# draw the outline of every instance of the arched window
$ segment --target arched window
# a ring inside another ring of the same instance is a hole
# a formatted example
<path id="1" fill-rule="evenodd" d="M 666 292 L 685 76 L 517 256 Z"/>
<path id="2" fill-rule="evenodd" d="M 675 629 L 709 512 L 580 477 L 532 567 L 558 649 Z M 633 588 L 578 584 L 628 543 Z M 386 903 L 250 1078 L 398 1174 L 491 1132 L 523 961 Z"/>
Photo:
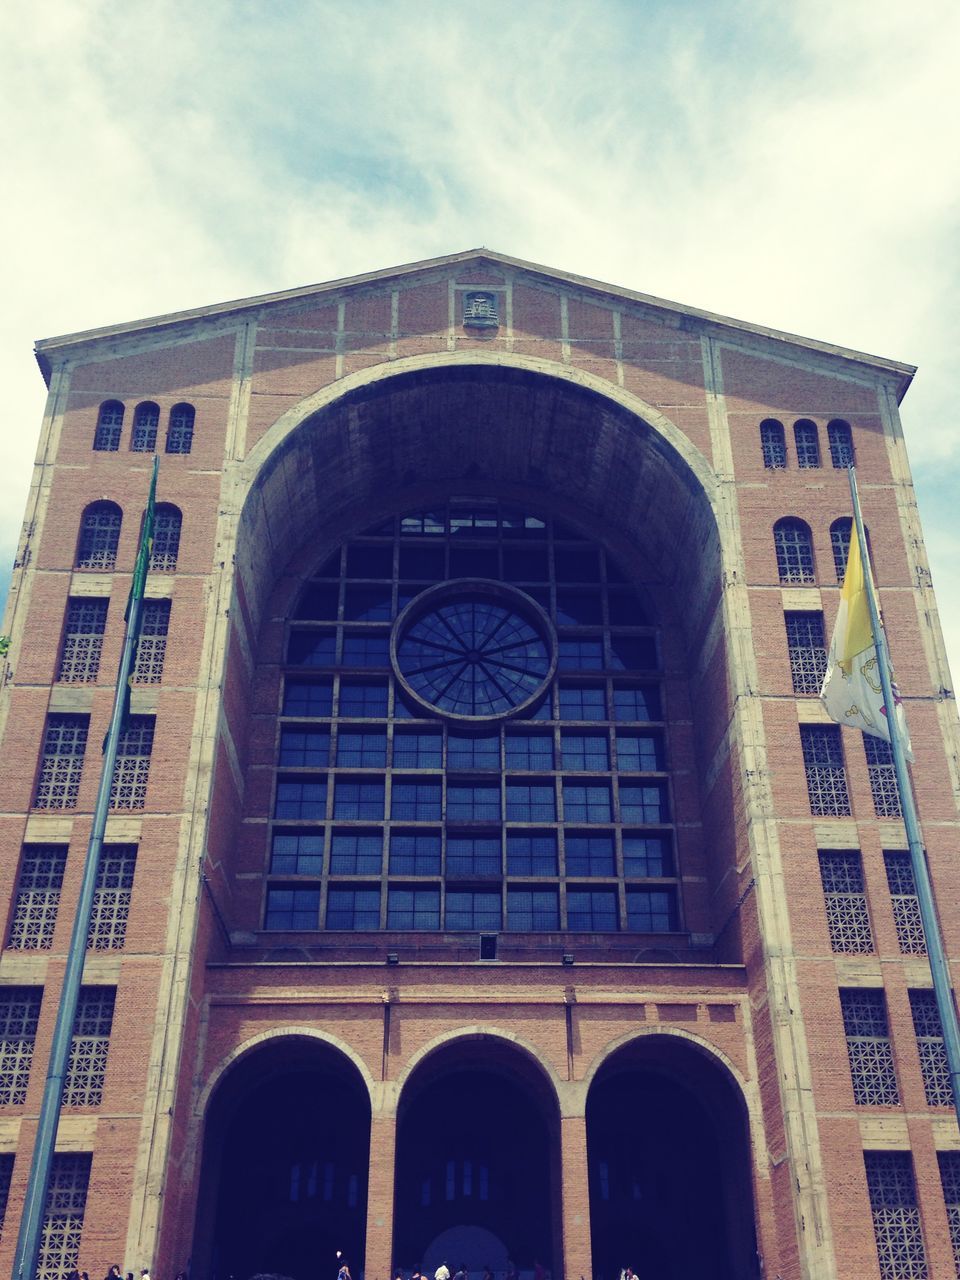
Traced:
<path id="1" fill-rule="evenodd" d="M 107 571 L 114 569 L 122 521 L 121 507 L 110 501 L 99 501 L 88 506 L 82 515 L 75 567 L 79 569 Z"/>
<path id="2" fill-rule="evenodd" d="M 784 585 L 806 585 L 815 583 L 814 563 L 811 530 L 805 522 L 789 516 L 778 521 L 773 529 L 779 580 Z"/>
<path id="3" fill-rule="evenodd" d="M 765 469 L 784 469 L 787 464 L 785 434 L 783 424 L 776 420 L 768 419 L 760 423 L 760 432 L 763 462 Z"/>
<path id="4" fill-rule="evenodd" d="M 193 406 L 182 402 L 171 409 L 166 439 L 165 450 L 167 454 L 187 454 L 191 452 L 195 418 L 195 410 Z"/>
<path id="5" fill-rule="evenodd" d="M 851 429 L 849 424 L 842 420 L 833 420 L 828 423 L 827 429 L 829 446 L 832 464 L 835 469 L 844 469 L 853 464 L 854 456 Z"/>
<path id="6" fill-rule="evenodd" d="M 798 466 L 802 469 L 820 468 L 821 462 L 818 429 L 813 420 L 801 419 L 794 424 L 794 431 L 798 462 Z"/>
<path id="7" fill-rule="evenodd" d="M 121 433 L 124 415 L 124 406 L 120 401 L 110 400 L 105 402 L 100 406 L 94 440 L 93 447 L 95 451 L 116 451 L 119 447 Z"/>
<path id="8" fill-rule="evenodd" d="M 850 546 L 852 523 L 852 517 L 841 517 L 833 522 L 830 527 L 832 549 L 837 578 L 838 582 L 843 583 Z"/>
<path id="9" fill-rule="evenodd" d="M 181 511 L 175 505 L 162 503 L 157 506 L 155 514 L 154 534 L 149 567 L 151 571 L 170 572 L 176 570 L 180 540 L 182 519 Z"/>
<path id="10" fill-rule="evenodd" d="M 132 451 L 145 452 L 151 452 L 155 449 L 156 445 L 160 411 L 158 406 L 151 402 L 144 402 L 137 406 L 135 413 L 130 447 Z"/>

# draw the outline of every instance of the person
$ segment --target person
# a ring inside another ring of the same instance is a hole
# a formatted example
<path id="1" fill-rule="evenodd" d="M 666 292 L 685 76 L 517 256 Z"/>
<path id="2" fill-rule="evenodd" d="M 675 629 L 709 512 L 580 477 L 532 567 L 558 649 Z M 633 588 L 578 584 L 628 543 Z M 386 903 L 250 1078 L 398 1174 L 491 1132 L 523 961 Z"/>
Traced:
<path id="1" fill-rule="evenodd" d="M 110 1268 L 104 1280 L 123 1280 L 123 1276 L 118 1264 L 114 1264 Z"/>
<path id="2" fill-rule="evenodd" d="M 351 1280 L 351 1276 L 349 1266 L 345 1260 L 341 1259 L 341 1264 L 338 1273 L 337 1280 Z"/>
<path id="3" fill-rule="evenodd" d="M 401 1268 L 397 1268 L 394 1273 L 394 1280 L 404 1280 L 403 1272 Z"/>
<path id="4" fill-rule="evenodd" d="M 440 1263 L 434 1274 L 434 1280 L 451 1280 L 451 1274 L 449 1269 L 445 1260 Z"/>
<path id="5" fill-rule="evenodd" d="M 454 1280 L 468 1280 L 466 1265 L 462 1263 L 454 1275 Z"/>

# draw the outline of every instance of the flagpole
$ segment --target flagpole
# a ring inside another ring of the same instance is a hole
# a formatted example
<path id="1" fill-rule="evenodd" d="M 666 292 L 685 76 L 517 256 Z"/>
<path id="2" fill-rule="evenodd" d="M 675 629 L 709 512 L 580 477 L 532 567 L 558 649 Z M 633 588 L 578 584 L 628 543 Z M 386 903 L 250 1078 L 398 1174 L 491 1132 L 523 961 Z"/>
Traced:
<path id="1" fill-rule="evenodd" d="M 159 458 L 154 456 L 149 497 L 126 614 L 127 625 L 108 732 L 104 742 L 101 771 L 91 830 L 67 958 L 21 1220 L 13 1270 L 13 1280 L 34 1280 L 38 1265 L 46 1202 L 85 957 L 88 936 L 120 735 L 128 704 L 129 680 L 140 630 L 144 583 L 148 565 Z"/>
<path id="2" fill-rule="evenodd" d="M 902 739 L 885 633 L 881 623 L 872 575 L 854 467 L 850 465 L 849 476 L 855 524 L 862 562 L 872 631 L 875 643 L 886 719 L 924 936 L 935 996 L 942 1029 L 955 1112 L 960 1126 L 960 1028 L 953 996 L 951 979 L 938 919 L 905 751 Z"/>

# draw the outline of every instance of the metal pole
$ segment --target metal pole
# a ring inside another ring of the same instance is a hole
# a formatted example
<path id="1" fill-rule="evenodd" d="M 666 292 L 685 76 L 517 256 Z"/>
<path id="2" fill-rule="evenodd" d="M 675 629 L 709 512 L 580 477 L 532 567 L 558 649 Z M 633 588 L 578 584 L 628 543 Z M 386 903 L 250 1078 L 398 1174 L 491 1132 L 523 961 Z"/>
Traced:
<path id="1" fill-rule="evenodd" d="M 952 991 L 952 984 L 940 929 L 904 747 L 902 742 L 885 633 L 882 627 L 873 581 L 858 493 L 855 471 L 852 466 L 848 469 L 856 530 L 863 566 L 872 630 L 877 652 L 878 666 L 895 771 L 931 974 L 942 1029 L 956 1116 L 960 1126 L 960 1029 Z"/>
<path id="2" fill-rule="evenodd" d="M 13 1267 L 13 1280 L 34 1280 L 37 1272 L 48 1187 L 79 995 L 93 905 L 121 726 L 125 715 L 128 686 L 139 631 L 142 602 L 142 585 L 139 594 L 132 587 L 127 616 L 127 627 L 119 667 L 111 719 L 104 744 L 100 779 L 77 907 L 72 930 L 37 1129 Z M 154 458 L 151 496 L 155 488 L 158 460 Z"/>

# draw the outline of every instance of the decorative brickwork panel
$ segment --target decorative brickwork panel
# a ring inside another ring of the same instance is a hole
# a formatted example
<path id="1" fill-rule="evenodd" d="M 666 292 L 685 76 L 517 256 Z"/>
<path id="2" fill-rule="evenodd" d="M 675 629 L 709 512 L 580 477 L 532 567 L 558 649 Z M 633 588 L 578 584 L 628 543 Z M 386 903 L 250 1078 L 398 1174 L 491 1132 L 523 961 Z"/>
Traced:
<path id="1" fill-rule="evenodd" d="M 25 845 L 22 853 L 18 882 L 7 946 L 14 950 L 47 950 L 52 945 L 67 855 L 67 845 Z"/>
<path id="2" fill-rule="evenodd" d="M 899 792 L 890 744 L 883 739 L 865 734 L 863 740 L 869 779 L 876 816 L 899 818 L 902 813 Z"/>
<path id="3" fill-rule="evenodd" d="M 119 447 L 124 416 L 124 405 L 118 401 L 107 401 L 100 406 L 94 439 L 93 447 L 94 451 L 117 451 Z"/>
<path id="4" fill-rule="evenodd" d="M 155 719 L 151 716 L 130 716 L 120 736 L 111 791 L 110 802 L 112 809 L 143 809 L 145 802 L 153 740 Z"/>
<path id="5" fill-rule="evenodd" d="M 78 1260 L 92 1156 L 87 1153 L 56 1153 L 53 1158 L 42 1232 L 37 1280 L 60 1280 L 76 1268 Z"/>
<path id="6" fill-rule="evenodd" d="M 130 908 L 137 852 L 137 845 L 104 845 L 101 854 L 86 948 L 96 950 L 118 950 L 123 949 Z"/>
<path id="7" fill-rule="evenodd" d="M 939 1151 L 937 1155 L 955 1265 L 958 1277 L 960 1275 L 960 1151 Z"/>
<path id="8" fill-rule="evenodd" d="M 870 953 L 875 950 L 865 891 L 861 858 L 858 851 L 819 851 L 820 871 L 832 951 L 836 953 Z"/>
<path id="9" fill-rule="evenodd" d="M 102 1100 L 105 1074 L 114 1009 L 116 991 L 113 987 L 94 986 L 81 988 L 71 1044 L 68 1067 L 63 1096 L 63 1106 L 88 1107 L 99 1106 Z"/>
<path id="10" fill-rule="evenodd" d="M 34 803 L 35 809 L 71 809 L 76 806 L 82 774 L 88 729 L 88 717 L 84 715 L 56 714 L 48 716 L 47 720 Z"/>
<path id="11" fill-rule="evenodd" d="M 850 816 L 851 810 L 839 726 L 809 725 L 800 725 L 800 734 L 811 813 L 815 816 Z"/>
<path id="12" fill-rule="evenodd" d="M 778 521 L 774 527 L 774 541 L 777 561 L 779 580 L 783 585 L 811 585 L 815 583 L 815 571 L 812 538 L 809 526 L 804 521 L 794 518 L 785 518 Z"/>
<path id="13" fill-rule="evenodd" d="M 20 1105 L 25 1103 L 42 997 L 42 987 L 14 987 L 0 987 L 0 1105 Z"/>
<path id="14" fill-rule="evenodd" d="M 158 504 L 155 515 L 154 532 L 149 565 L 150 572 L 171 572 L 176 569 L 181 535 L 182 515 L 179 509 L 169 504 Z"/>
<path id="15" fill-rule="evenodd" d="M 84 511 L 81 522 L 76 561 L 76 569 L 98 571 L 110 571 L 114 570 L 122 522 L 122 512 L 116 504 L 104 501 L 92 504 Z"/>
<path id="16" fill-rule="evenodd" d="M 874 1225 L 880 1271 L 883 1280 L 926 1280 L 928 1273 L 911 1159 L 909 1152 L 893 1151 L 866 1151 L 864 1155 L 869 1195 Z"/>
<path id="17" fill-rule="evenodd" d="M 884 860 L 894 919 L 900 950 L 904 954 L 926 954 L 925 939 L 913 872 L 909 853 L 896 851 L 884 851 Z"/>
<path id="18" fill-rule="evenodd" d="M 859 1105 L 898 1105 L 900 1100 L 888 1027 L 885 998 L 882 990 L 867 988 L 853 988 L 839 991 L 855 1101 Z"/>
<path id="19" fill-rule="evenodd" d="M 157 684 L 161 683 L 169 626 L 171 603 L 170 599 L 144 599 L 141 632 L 138 643 L 133 672 L 134 682 L 142 684 Z"/>
<path id="20" fill-rule="evenodd" d="M 916 1036 L 927 1103 L 934 1106 L 953 1106 L 953 1099 L 941 1021 L 933 989 L 913 989 L 908 992 Z"/>
<path id="21" fill-rule="evenodd" d="M 782 423 L 771 419 L 760 423 L 760 433 L 763 464 L 765 469 L 785 469 L 787 464 L 787 457 L 784 428 Z"/>
<path id="22" fill-rule="evenodd" d="M 800 694 L 819 694 L 826 670 L 826 650 L 824 636 L 824 624 L 822 612 L 786 612 L 785 622 L 792 681 L 794 692 Z"/>
<path id="23" fill-rule="evenodd" d="M 57 679 L 64 683 L 82 683 L 95 681 L 98 675 L 109 603 L 108 599 L 79 597 L 69 599 Z"/>

